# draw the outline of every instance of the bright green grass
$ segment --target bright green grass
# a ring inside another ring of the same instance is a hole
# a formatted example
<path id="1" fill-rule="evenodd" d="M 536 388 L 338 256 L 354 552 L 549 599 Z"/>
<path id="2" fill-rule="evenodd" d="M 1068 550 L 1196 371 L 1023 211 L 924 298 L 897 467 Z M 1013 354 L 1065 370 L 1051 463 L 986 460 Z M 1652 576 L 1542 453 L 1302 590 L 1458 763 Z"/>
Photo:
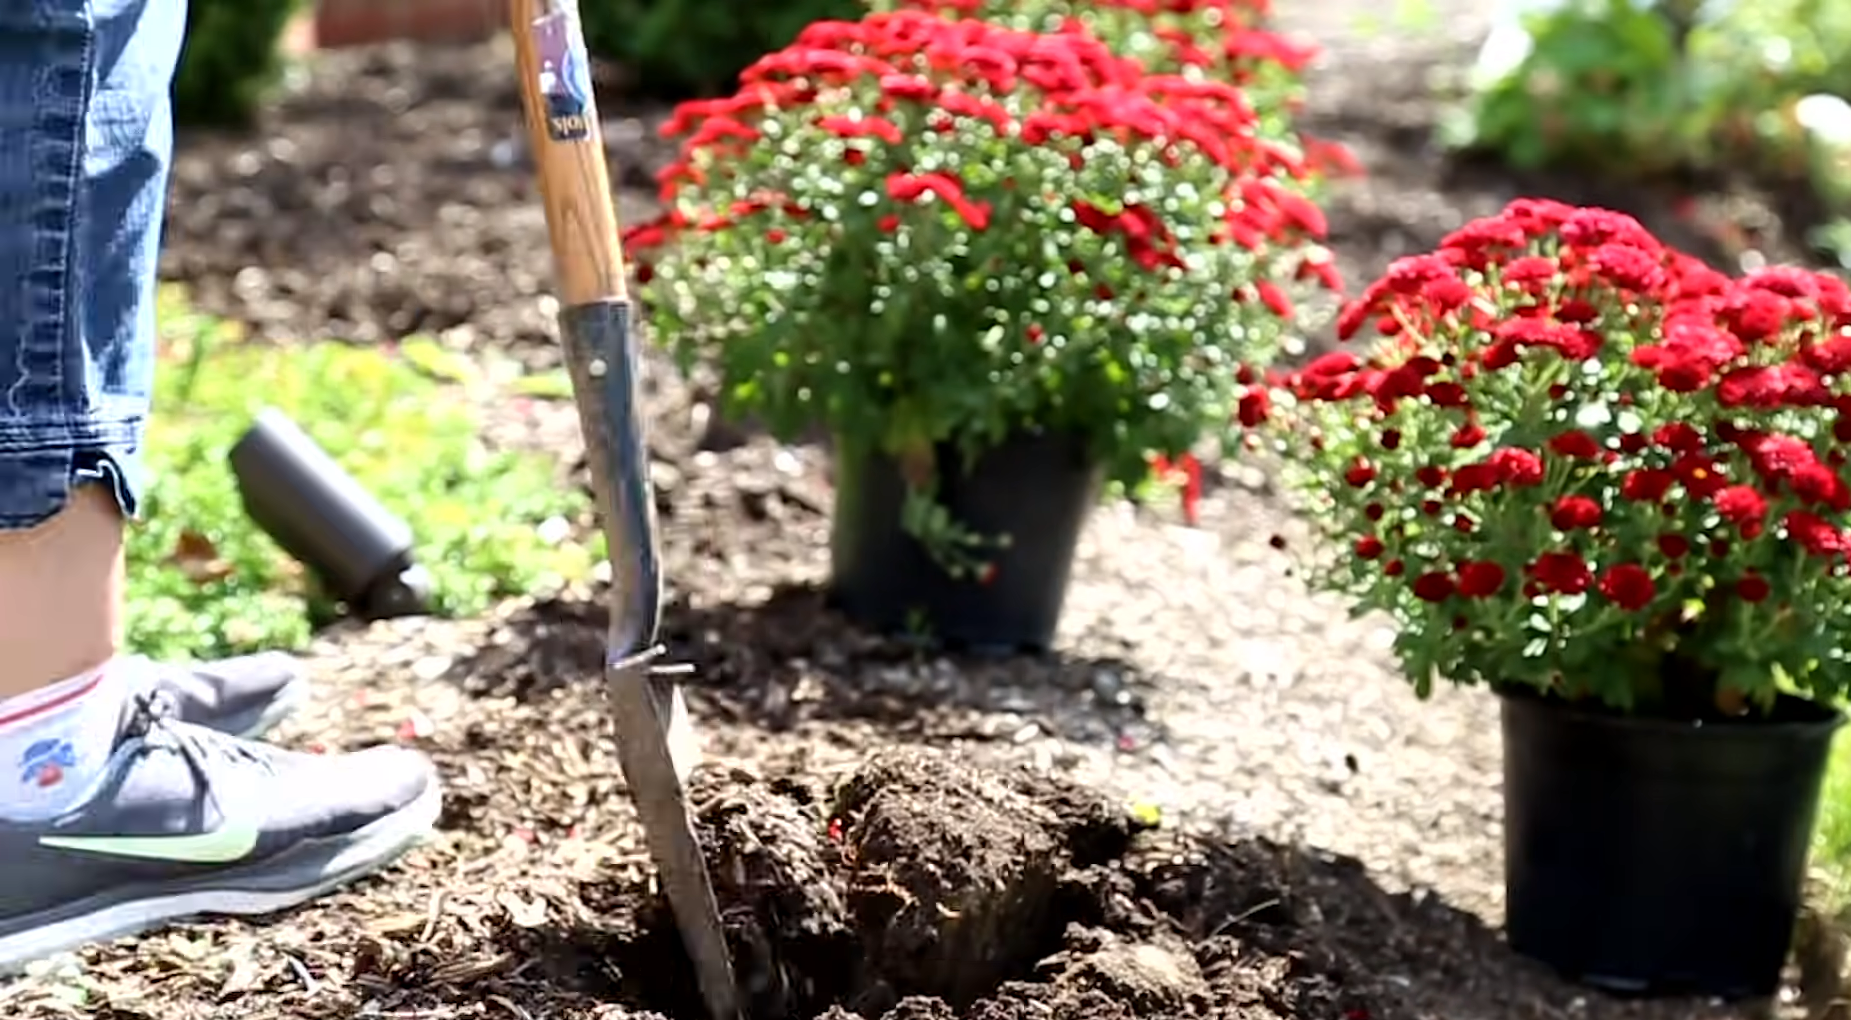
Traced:
<path id="1" fill-rule="evenodd" d="M 298 649 L 332 608 L 299 566 L 285 556 L 246 516 L 225 456 L 262 407 L 273 406 L 287 414 L 390 510 L 408 520 L 417 539 L 416 557 L 434 577 L 436 612 L 450 616 L 474 613 L 507 594 L 548 590 L 586 576 L 603 547 L 550 537 L 567 529 L 541 527 L 555 517 L 578 523 L 588 511 L 583 495 L 554 485 L 552 457 L 493 451 L 480 438 L 476 409 L 484 397 L 479 375 L 458 384 L 470 367 L 431 343 L 408 342 L 395 352 L 329 342 L 284 346 L 243 342 L 229 327 L 190 310 L 170 291 L 162 299 L 162 347 L 147 454 L 148 482 L 143 522 L 132 530 L 127 551 L 130 569 L 129 640 L 132 650 L 164 658 L 210 657 L 263 648 Z M 509 387 L 532 393 L 547 387 Z"/>
<path id="2" fill-rule="evenodd" d="M 1813 843 L 1813 862 L 1815 871 L 1824 884 L 1827 902 L 1820 905 L 1833 915 L 1842 913 L 1848 905 L 1848 896 L 1851 892 L 1851 734 L 1841 732 L 1834 743 L 1820 798 L 1819 815 Z"/>

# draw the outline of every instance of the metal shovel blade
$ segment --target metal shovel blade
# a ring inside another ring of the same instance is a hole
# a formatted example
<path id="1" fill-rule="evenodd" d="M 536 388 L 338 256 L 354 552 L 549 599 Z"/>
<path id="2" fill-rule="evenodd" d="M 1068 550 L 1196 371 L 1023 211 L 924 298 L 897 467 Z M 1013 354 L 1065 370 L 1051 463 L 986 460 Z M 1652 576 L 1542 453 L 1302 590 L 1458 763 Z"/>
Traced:
<path id="1" fill-rule="evenodd" d="M 736 1020 L 740 1015 L 739 997 L 716 897 L 688 811 L 684 783 L 699 750 L 672 670 L 655 665 L 664 648 L 656 644 L 662 588 L 652 489 L 647 475 L 648 457 L 635 404 L 635 354 L 627 301 L 566 308 L 561 315 L 561 333 L 606 534 L 612 572 L 606 683 L 616 725 L 619 760 L 662 883 L 713 1019 Z"/>
<path id="2" fill-rule="evenodd" d="M 740 1020 L 740 1002 L 717 902 L 686 802 L 685 779 L 694 765 L 697 746 L 673 671 L 656 666 L 663 583 L 648 456 L 636 402 L 637 362 L 615 204 L 574 0 L 509 0 L 522 99 L 539 177 L 562 303 L 559 325 L 612 571 L 605 680 L 616 726 L 619 761 L 650 851 L 713 1020 Z"/>

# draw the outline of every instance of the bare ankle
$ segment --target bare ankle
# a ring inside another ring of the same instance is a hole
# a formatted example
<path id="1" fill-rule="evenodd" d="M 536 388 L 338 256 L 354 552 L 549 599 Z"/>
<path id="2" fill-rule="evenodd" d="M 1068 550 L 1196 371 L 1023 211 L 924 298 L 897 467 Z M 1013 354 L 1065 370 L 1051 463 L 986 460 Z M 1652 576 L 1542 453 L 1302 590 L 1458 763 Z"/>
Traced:
<path id="1" fill-rule="evenodd" d="M 76 490 L 66 508 L 56 517 L 30 530 L 0 533 L 0 679 L 0 698 L 20 694 L 91 670 L 115 657 L 121 643 L 124 580 L 123 543 L 124 522 L 113 496 L 103 487 L 91 485 Z"/>

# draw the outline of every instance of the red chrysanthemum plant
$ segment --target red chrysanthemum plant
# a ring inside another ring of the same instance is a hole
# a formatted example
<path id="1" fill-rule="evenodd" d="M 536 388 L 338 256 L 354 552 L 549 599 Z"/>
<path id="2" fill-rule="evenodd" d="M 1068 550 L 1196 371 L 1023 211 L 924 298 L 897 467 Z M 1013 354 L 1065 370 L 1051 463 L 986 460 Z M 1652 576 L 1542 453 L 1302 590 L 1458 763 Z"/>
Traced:
<path id="1" fill-rule="evenodd" d="M 1235 86 L 1148 73 L 1081 30 L 1044 35 L 910 11 L 811 25 L 794 44 L 750 67 L 736 96 L 682 104 L 664 130 L 686 141 L 661 178 L 666 216 L 629 234 L 655 336 L 687 365 L 710 364 L 731 407 L 788 436 L 820 424 L 848 443 L 871 443 L 900 462 L 913 499 L 906 519 L 950 571 L 984 571 L 987 539 L 961 531 L 932 498 L 939 471 L 933 449 L 952 442 L 972 456 L 1027 426 L 1082 438 L 1113 480 L 1133 486 L 1147 474 L 1147 455 L 1181 456 L 1205 436 L 1221 436 L 1239 390 L 1234 365 L 1269 359 L 1294 320 L 1293 289 L 1335 283 L 1319 209 L 1285 184 L 1298 165 L 1291 153 L 1256 136 L 1254 115 Z"/>
<path id="2" fill-rule="evenodd" d="M 1259 135 L 1294 148 L 1309 171 L 1296 178 L 1314 198 L 1325 178 L 1361 174 L 1361 166 L 1343 145 L 1304 133 L 1297 122 L 1305 99 L 1304 73 L 1318 53 L 1316 46 L 1296 42 L 1272 30 L 1271 0 L 869 0 L 874 10 L 911 9 L 937 12 L 1033 31 L 1056 31 L 1071 21 L 1078 21 L 1120 55 L 1138 60 L 1153 72 L 1225 81 L 1239 87 L 1257 116 Z"/>
<path id="3" fill-rule="evenodd" d="M 1769 712 L 1782 688 L 1829 699 L 1846 687 L 1847 560 L 1845 451 L 1851 448 L 1851 291 L 1831 275 L 1774 267 L 1731 279 L 1662 244 L 1632 219 L 1614 212 L 1522 199 L 1446 238 L 1435 253 L 1399 260 L 1339 316 L 1340 335 L 1375 338 L 1367 350 L 1339 349 L 1247 396 L 1244 420 L 1285 450 L 1316 521 L 1338 548 L 1314 567 L 1322 581 L 1400 623 L 1397 653 L 1423 697 L 1434 678 L 1544 692 L 1654 716 L 1696 718 Z"/>

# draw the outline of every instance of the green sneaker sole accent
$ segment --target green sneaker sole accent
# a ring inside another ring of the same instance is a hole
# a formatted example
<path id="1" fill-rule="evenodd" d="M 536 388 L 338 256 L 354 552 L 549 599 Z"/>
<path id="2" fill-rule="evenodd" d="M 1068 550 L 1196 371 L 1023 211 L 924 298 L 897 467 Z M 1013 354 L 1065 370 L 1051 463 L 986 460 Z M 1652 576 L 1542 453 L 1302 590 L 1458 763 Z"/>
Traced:
<path id="1" fill-rule="evenodd" d="M 231 865 L 182 881 L 150 883 L 108 891 L 56 910 L 0 922 L 0 975 L 18 975 L 32 962 L 92 944 L 145 932 L 177 922 L 200 917 L 265 915 L 298 906 L 387 867 L 432 836 L 443 805 L 442 787 L 433 771 L 428 787 L 416 800 L 343 838 L 314 841 L 251 865 Z M 72 867 L 83 866 L 74 857 Z"/>

